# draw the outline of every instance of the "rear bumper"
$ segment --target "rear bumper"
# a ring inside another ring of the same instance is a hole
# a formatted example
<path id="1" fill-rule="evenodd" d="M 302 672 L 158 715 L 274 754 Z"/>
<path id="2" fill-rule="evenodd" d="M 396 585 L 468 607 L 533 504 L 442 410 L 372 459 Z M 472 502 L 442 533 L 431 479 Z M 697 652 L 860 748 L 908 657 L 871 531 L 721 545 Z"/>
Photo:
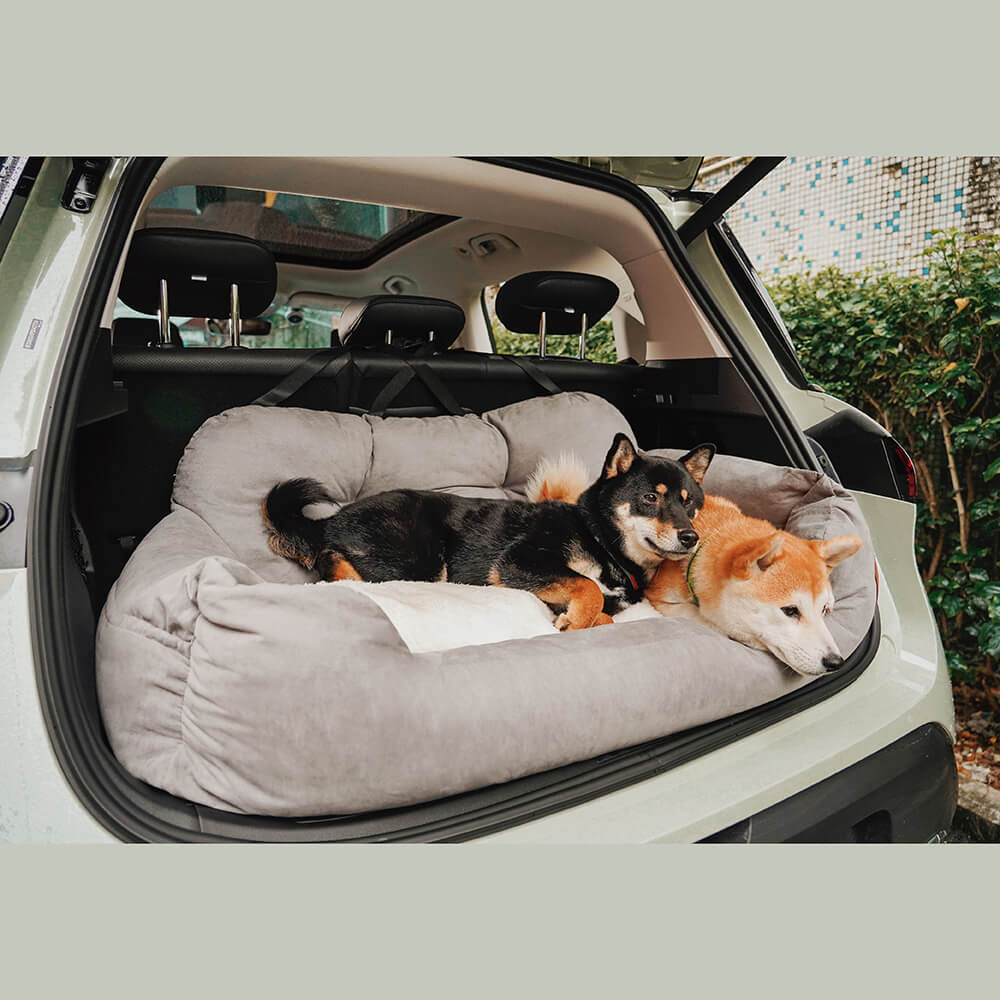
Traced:
<path id="1" fill-rule="evenodd" d="M 879 751 L 811 787 L 701 841 L 708 843 L 925 843 L 950 827 L 957 803 L 957 773 L 950 736 L 939 725 L 931 723 L 921 727 Z"/>

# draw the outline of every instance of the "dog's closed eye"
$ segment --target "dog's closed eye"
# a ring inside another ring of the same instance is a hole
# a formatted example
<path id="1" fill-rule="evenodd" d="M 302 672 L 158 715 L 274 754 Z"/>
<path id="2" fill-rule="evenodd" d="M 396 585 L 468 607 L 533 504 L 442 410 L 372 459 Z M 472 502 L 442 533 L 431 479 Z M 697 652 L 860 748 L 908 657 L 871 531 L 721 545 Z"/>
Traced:
<path id="1" fill-rule="evenodd" d="M 795 606 L 786 606 L 781 608 L 781 611 L 788 617 L 794 619 L 798 619 L 801 617 L 799 609 Z"/>

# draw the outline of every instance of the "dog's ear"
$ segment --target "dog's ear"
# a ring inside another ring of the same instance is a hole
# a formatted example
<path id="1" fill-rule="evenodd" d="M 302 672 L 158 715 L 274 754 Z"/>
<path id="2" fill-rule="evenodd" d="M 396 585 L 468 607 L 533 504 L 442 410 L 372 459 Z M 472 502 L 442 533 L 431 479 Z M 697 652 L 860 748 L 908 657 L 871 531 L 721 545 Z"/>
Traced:
<path id="1" fill-rule="evenodd" d="M 764 538 L 751 541 L 738 548 L 732 556 L 731 573 L 734 577 L 747 580 L 755 573 L 764 571 L 772 564 L 781 552 L 783 541 L 782 532 L 777 531 Z"/>
<path id="2" fill-rule="evenodd" d="M 620 432 L 615 437 L 612 445 L 606 457 L 604 465 L 604 478 L 609 479 L 629 471 L 637 456 L 634 446 L 628 436 Z"/>
<path id="3" fill-rule="evenodd" d="M 848 534 L 821 541 L 812 541 L 813 546 L 830 569 L 856 553 L 862 545 L 862 540 L 856 535 Z"/>
<path id="4" fill-rule="evenodd" d="M 683 456 L 679 460 L 687 469 L 696 482 L 700 485 L 716 452 L 714 444 L 701 444 Z"/>

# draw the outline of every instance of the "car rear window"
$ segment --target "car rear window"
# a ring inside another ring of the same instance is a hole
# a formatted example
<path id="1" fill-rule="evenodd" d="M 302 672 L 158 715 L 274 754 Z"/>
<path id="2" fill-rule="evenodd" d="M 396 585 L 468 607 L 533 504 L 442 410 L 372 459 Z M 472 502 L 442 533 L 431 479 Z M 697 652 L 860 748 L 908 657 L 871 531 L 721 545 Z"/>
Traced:
<path id="1" fill-rule="evenodd" d="M 404 242 L 453 218 L 396 206 L 356 202 L 290 193 L 208 185 L 183 185 L 164 190 L 151 202 L 146 215 L 146 227 L 204 228 L 251 237 L 263 244 L 281 261 L 334 265 L 363 265 Z"/>

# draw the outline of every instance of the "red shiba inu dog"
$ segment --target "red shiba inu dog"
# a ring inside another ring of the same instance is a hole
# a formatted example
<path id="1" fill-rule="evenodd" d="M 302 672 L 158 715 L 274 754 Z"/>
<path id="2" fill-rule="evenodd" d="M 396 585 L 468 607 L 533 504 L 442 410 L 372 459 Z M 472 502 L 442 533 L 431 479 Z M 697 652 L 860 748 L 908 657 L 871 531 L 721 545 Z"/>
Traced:
<path id="1" fill-rule="evenodd" d="M 804 539 L 779 529 L 768 521 L 744 515 L 737 505 L 720 496 L 705 494 L 701 504 L 692 513 L 692 523 L 700 538 L 697 547 L 677 560 L 663 560 L 645 589 L 644 596 L 657 611 L 666 616 L 698 618 L 724 634 L 752 648 L 768 651 L 799 674 L 814 675 L 836 670 L 844 661 L 824 620 L 834 607 L 829 570 L 858 551 L 863 541 L 852 533 L 820 541 Z M 587 477 L 578 458 L 564 455 L 555 461 L 542 461 L 529 482 L 528 499 L 555 499 L 573 503 L 579 494 L 579 482 Z"/>

